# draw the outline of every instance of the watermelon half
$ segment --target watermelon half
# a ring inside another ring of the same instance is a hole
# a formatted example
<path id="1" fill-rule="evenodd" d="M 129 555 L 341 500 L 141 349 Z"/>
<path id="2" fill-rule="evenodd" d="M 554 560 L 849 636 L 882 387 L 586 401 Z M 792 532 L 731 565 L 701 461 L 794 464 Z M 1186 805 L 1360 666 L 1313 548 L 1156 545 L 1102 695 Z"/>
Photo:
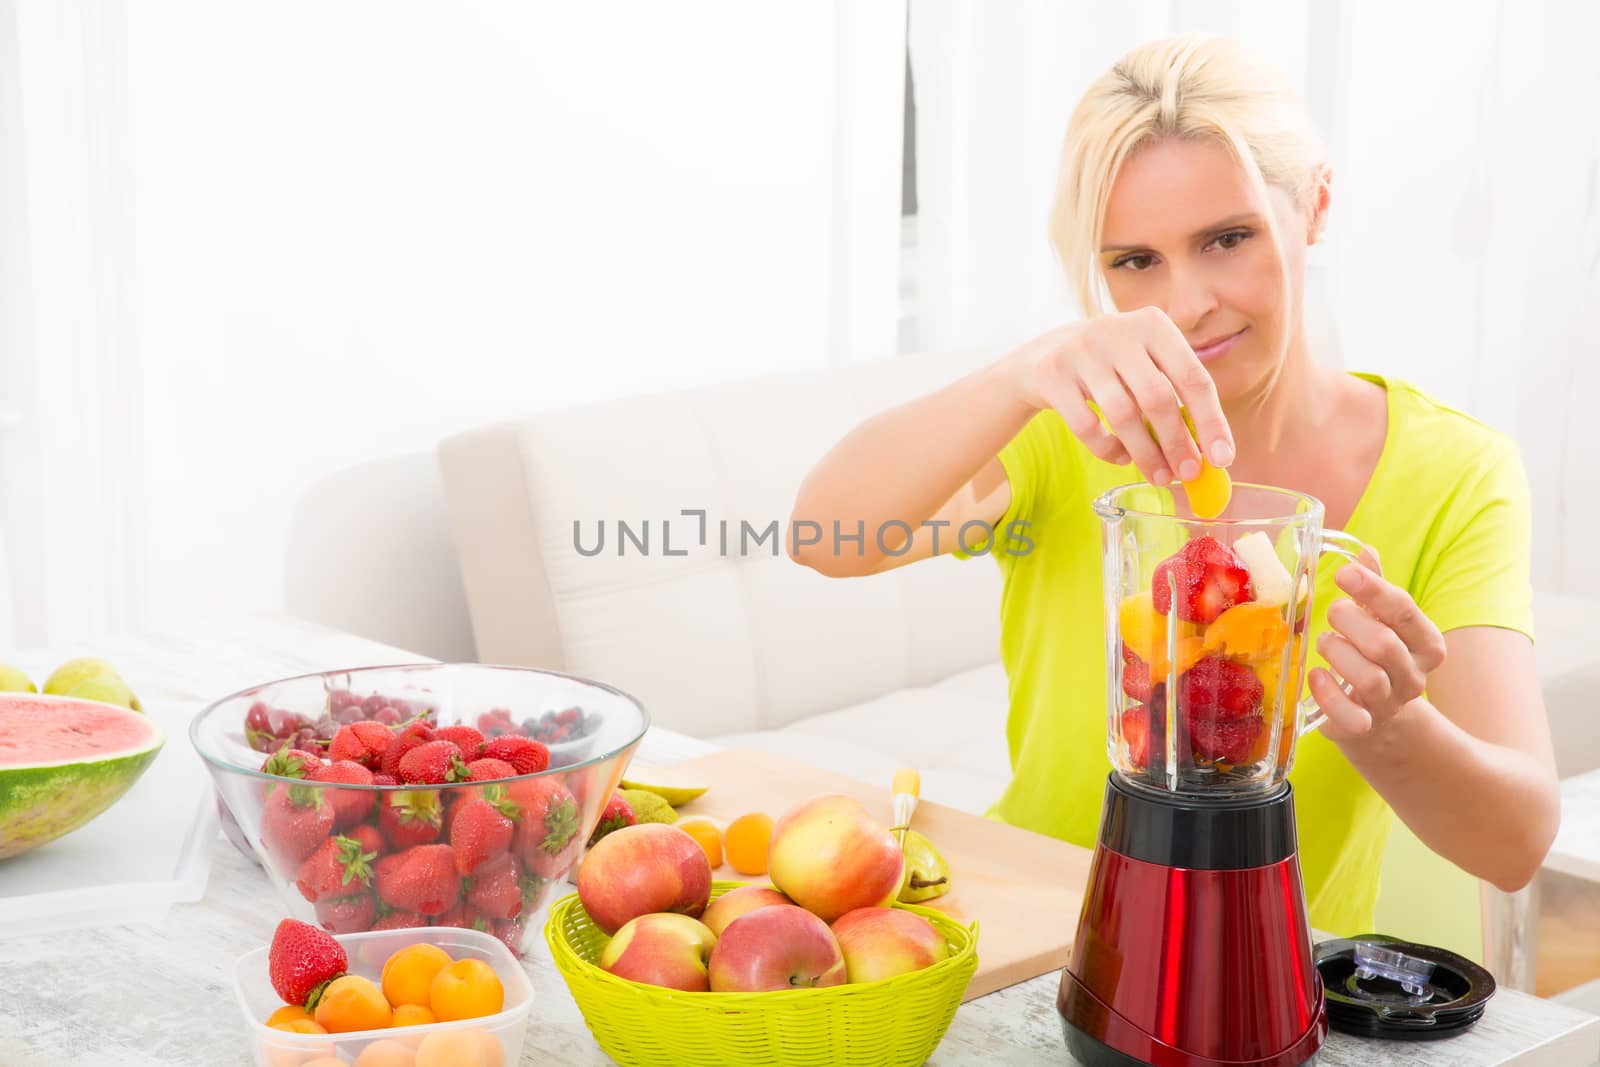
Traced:
<path id="1" fill-rule="evenodd" d="M 83 826 L 117 801 L 152 763 L 165 740 L 160 728 L 145 715 L 118 706 L 77 699 L 37 695 L 0 694 L 0 860 L 28 851 Z"/>

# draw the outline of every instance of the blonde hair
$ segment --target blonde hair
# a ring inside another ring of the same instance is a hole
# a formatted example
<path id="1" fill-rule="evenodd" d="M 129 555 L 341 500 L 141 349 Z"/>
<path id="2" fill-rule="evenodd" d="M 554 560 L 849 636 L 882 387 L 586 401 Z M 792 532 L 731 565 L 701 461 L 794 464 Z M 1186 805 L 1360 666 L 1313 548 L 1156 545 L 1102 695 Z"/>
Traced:
<path id="1" fill-rule="evenodd" d="M 1312 191 L 1326 153 L 1304 109 L 1285 76 L 1234 39 L 1213 34 L 1186 34 L 1147 43 L 1127 54 L 1088 88 L 1070 118 L 1062 147 L 1057 185 L 1050 220 L 1050 238 L 1085 316 L 1110 309 L 1098 255 L 1109 193 L 1122 164 L 1140 145 L 1166 138 L 1217 141 L 1227 147 L 1244 170 L 1260 203 L 1284 273 L 1284 300 L 1291 298 L 1287 262 L 1267 196 L 1268 185 L 1280 187 L 1302 206 Z"/>

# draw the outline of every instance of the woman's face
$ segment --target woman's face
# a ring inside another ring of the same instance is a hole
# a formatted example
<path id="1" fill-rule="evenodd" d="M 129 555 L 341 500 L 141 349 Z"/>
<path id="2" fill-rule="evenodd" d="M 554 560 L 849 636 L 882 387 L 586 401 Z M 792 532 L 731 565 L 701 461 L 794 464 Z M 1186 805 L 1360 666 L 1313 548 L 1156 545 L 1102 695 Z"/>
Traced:
<path id="1" fill-rule="evenodd" d="M 1218 142 L 1168 139 L 1141 146 L 1123 164 L 1108 199 L 1100 261 L 1113 302 L 1121 312 L 1151 305 L 1164 309 L 1206 364 L 1223 400 L 1250 394 L 1271 379 L 1283 352 L 1286 327 L 1297 344 L 1306 247 L 1316 239 L 1326 205 L 1326 182 L 1319 182 L 1316 208 L 1301 210 L 1282 189 L 1269 186 L 1270 207 L 1289 259 L 1290 299 L 1285 301 L 1279 263 L 1267 225 L 1245 175 L 1227 148 Z"/>

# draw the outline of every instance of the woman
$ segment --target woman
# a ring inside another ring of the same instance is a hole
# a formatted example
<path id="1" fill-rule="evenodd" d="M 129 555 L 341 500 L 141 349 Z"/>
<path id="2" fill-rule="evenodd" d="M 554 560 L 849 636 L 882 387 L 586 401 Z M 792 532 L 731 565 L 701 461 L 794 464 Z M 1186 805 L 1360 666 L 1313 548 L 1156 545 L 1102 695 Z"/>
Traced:
<path id="1" fill-rule="evenodd" d="M 1529 883 L 1556 832 L 1560 798 L 1532 648 L 1528 491 L 1518 452 L 1510 440 L 1394 379 L 1343 373 L 1311 361 L 1302 313 L 1306 248 L 1318 240 L 1330 211 L 1330 169 L 1301 107 L 1279 77 L 1227 38 L 1188 35 L 1139 47 L 1090 87 L 1068 123 L 1050 226 L 1051 240 L 1089 317 L 1047 332 L 949 387 L 868 420 L 830 450 L 800 487 L 793 518 L 872 529 L 897 519 L 911 524 L 912 540 L 837 553 L 827 538 L 795 558 L 829 576 L 867 575 L 959 549 L 950 533 L 977 519 L 1002 532 L 1024 521 L 1031 552 L 993 551 L 1004 577 L 1001 653 L 1011 688 L 1008 739 L 1014 777 L 990 815 L 1089 847 L 1097 830 L 1105 770 L 1105 678 L 1099 528 L 1089 502 L 1137 473 L 1158 485 L 1195 476 L 1203 455 L 1237 480 L 1293 488 L 1322 500 L 1327 521 L 1376 549 L 1375 558 L 1319 572 L 1306 686 L 1329 718 L 1299 743 L 1294 771 L 1302 867 L 1312 925 L 1342 935 L 1370 929 L 1391 809 L 1435 852 L 1507 891 Z"/>

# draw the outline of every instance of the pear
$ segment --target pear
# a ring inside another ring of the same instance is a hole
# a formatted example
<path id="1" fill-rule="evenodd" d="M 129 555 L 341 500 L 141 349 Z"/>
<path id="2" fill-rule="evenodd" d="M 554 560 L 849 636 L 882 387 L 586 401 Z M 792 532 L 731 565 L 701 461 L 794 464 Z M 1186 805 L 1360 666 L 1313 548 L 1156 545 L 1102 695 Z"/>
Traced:
<path id="1" fill-rule="evenodd" d="M 906 903 L 916 903 L 936 898 L 948 892 L 951 884 L 948 865 L 929 840 L 916 830 L 907 830 L 903 847 L 906 863 L 906 876 L 897 899 Z"/>
<path id="2" fill-rule="evenodd" d="M 646 792 L 656 795 L 675 807 L 690 803 L 707 792 L 707 786 L 663 785 L 651 784 L 624 778 L 619 784 L 620 789 Z"/>
<path id="3" fill-rule="evenodd" d="M 37 689 L 29 677 L 21 669 L 8 665 L 0 664 L 0 692 L 36 693 Z"/>
<path id="4" fill-rule="evenodd" d="M 679 816 L 669 802 L 656 793 L 640 789 L 625 788 L 618 791 L 634 812 L 638 823 L 674 823 Z"/>
<path id="5" fill-rule="evenodd" d="M 115 704 L 141 712 L 143 707 L 112 664 L 106 661 L 89 657 L 80 657 L 60 665 L 48 678 L 44 687 L 44 693 Z"/>

